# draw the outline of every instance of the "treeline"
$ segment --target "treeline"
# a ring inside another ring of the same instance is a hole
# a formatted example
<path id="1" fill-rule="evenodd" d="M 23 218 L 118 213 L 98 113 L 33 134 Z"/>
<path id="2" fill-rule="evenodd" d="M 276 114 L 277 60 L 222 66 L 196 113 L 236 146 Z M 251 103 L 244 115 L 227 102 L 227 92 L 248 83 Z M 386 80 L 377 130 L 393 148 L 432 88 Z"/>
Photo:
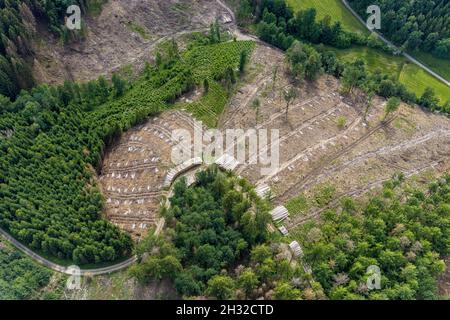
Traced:
<path id="1" fill-rule="evenodd" d="M 0 2 L 0 94 L 7 96 L 13 99 L 17 97 L 21 89 L 29 89 L 35 84 L 32 73 L 32 67 L 34 52 L 34 48 L 33 39 L 36 35 L 37 22 L 42 22 L 48 26 L 49 30 L 61 38 L 64 43 L 72 39 L 78 39 L 82 32 L 68 30 L 64 22 L 64 18 L 68 7 L 73 4 L 78 4 L 85 13 L 94 8 L 99 8 L 104 1 L 102 0 L 59 0 L 55 1 L 33 0 L 5 0 Z"/>
<path id="2" fill-rule="evenodd" d="M 117 260 L 130 254 L 133 246 L 131 238 L 101 217 L 104 200 L 95 182 L 95 168 L 100 165 L 106 145 L 132 126 L 142 122 L 150 116 L 170 107 L 170 103 L 195 85 L 200 86 L 205 78 L 212 78 L 216 75 L 226 75 L 225 70 L 236 70 L 239 65 L 240 51 L 231 48 L 242 46 L 245 50 L 251 50 L 251 42 L 232 42 L 212 45 L 226 51 L 229 45 L 228 55 L 221 59 L 198 59 L 199 55 L 205 58 L 210 51 L 211 45 L 192 45 L 187 52 L 181 53 L 173 40 L 159 51 L 159 63 L 153 66 L 148 65 L 142 78 L 132 84 L 115 74 L 110 82 L 103 78 L 85 84 L 67 83 L 58 87 L 41 86 L 21 93 L 14 102 L 0 94 L 0 226 L 17 239 L 36 251 L 50 256 L 73 261 L 78 264 L 97 263 Z"/>
<path id="3" fill-rule="evenodd" d="M 364 114 L 367 114 L 372 105 L 372 100 L 376 94 L 387 99 L 393 98 L 394 99 L 398 98 L 409 104 L 417 104 L 429 110 L 443 112 L 450 116 L 450 104 L 448 100 L 445 104 L 441 104 L 436 96 L 435 91 L 429 86 L 419 98 L 403 84 L 394 77 L 383 73 L 378 69 L 373 72 L 369 72 L 366 67 L 364 60 L 358 59 L 351 63 L 341 63 L 335 59 L 333 52 L 322 52 L 322 60 L 323 68 L 328 72 L 341 78 L 341 89 L 343 93 L 350 95 L 364 107 Z"/>
<path id="4" fill-rule="evenodd" d="M 293 266 L 283 253 L 282 248 L 278 245 L 269 245 L 269 234 L 266 227 L 270 220 L 268 201 L 259 198 L 249 184 L 244 180 L 219 171 L 213 166 L 197 174 L 195 185 L 188 188 L 185 180 L 180 180 L 175 186 L 169 209 L 165 209 L 163 213 L 167 220 L 168 226 L 163 236 L 150 236 L 141 243 L 137 249 L 141 262 L 132 268 L 131 274 L 143 282 L 165 279 L 170 279 L 180 295 L 184 297 L 205 297 L 221 299 L 302 299 L 302 292 L 290 282 L 295 278 L 304 278 L 304 272 L 299 265 Z M 315 288 L 320 295 L 320 286 Z M 302 281 L 295 282 L 300 286 Z"/>
<path id="5" fill-rule="evenodd" d="M 316 12 L 314 8 L 299 12 L 294 16 L 291 9 L 287 6 L 285 0 L 268 0 L 260 1 L 244 0 L 244 4 L 238 15 L 243 23 L 257 23 L 257 34 L 263 40 L 283 50 L 287 50 L 287 54 L 293 76 L 298 80 L 306 79 L 314 81 L 321 73 L 325 72 L 342 79 L 344 90 L 351 94 L 355 88 L 361 88 L 359 97 L 363 103 L 370 104 L 374 94 L 380 95 L 387 98 L 394 97 L 400 98 L 405 102 L 411 104 L 415 103 L 429 109 L 439 111 L 450 114 L 450 101 L 440 102 L 432 88 L 427 88 L 419 98 L 396 78 L 383 73 L 379 70 L 371 73 L 366 69 L 364 61 L 358 60 L 352 63 L 346 63 L 338 60 L 334 51 L 326 50 L 325 45 L 341 48 L 345 48 L 352 45 L 367 45 L 371 47 L 387 50 L 392 50 L 383 44 L 374 36 L 365 37 L 359 34 L 347 32 L 341 28 L 339 21 L 331 25 L 329 16 L 317 23 L 316 19 Z"/>
<path id="6" fill-rule="evenodd" d="M 381 10 L 382 17 L 381 32 L 396 44 L 404 49 L 411 50 L 421 49 L 442 58 L 450 59 L 450 2 L 446 0 L 433 0 L 435 1 L 423 0 L 412 1 L 404 0 L 393 1 L 385 0 L 349 0 L 349 2 L 356 11 L 363 17 L 367 16 L 366 10 L 369 5 L 378 5 Z"/>
<path id="7" fill-rule="evenodd" d="M 32 56 L 33 52 L 33 48 L 30 40 L 35 33 L 35 20 L 32 11 L 25 1 L 0 1 L 0 94 L 13 98 L 15 98 L 22 88 L 31 88 L 34 82 L 28 58 Z"/>
<path id="8" fill-rule="evenodd" d="M 366 205 L 358 205 L 352 198 L 345 198 L 338 208 L 328 210 L 321 214 L 321 223 L 310 223 L 303 227 L 299 232 L 304 252 L 304 258 L 312 268 L 315 280 L 321 283 L 329 299 L 390 299 L 394 300 L 419 299 L 438 299 L 437 279 L 445 270 L 444 258 L 449 255 L 450 224 L 450 176 L 448 175 L 433 183 L 424 191 L 413 188 L 404 182 L 403 176 L 399 175 L 392 180 L 385 183 L 381 195 L 371 196 Z M 379 288 L 376 279 L 379 274 Z"/>

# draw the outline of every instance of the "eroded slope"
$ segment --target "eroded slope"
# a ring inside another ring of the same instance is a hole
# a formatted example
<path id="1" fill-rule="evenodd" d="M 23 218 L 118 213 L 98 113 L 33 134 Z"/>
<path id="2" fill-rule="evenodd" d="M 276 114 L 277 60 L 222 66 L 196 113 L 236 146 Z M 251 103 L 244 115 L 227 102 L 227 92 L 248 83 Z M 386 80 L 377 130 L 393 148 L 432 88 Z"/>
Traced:
<path id="1" fill-rule="evenodd" d="M 110 0 L 105 5 L 99 17 L 86 18 L 87 30 L 86 40 L 63 47 L 55 37 L 47 34 L 37 45 L 37 52 L 34 67 L 34 73 L 40 82 L 59 84 L 65 80 L 82 81 L 95 79 L 102 75 L 110 74 L 124 66 L 131 65 L 135 68 L 141 68 L 145 62 L 153 59 L 152 51 L 159 43 L 172 37 L 178 37 L 199 30 L 207 30 L 210 24 L 217 19 L 225 25 L 232 22 L 231 14 L 215 0 Z"/>

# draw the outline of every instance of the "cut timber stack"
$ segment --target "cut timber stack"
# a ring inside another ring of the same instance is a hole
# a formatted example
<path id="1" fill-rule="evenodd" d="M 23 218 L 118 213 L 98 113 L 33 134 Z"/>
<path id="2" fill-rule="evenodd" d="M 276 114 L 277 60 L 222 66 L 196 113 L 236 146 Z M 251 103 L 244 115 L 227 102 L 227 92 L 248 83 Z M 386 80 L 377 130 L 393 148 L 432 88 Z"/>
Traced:
<path id="1" fill-rule="evenodd" d="M 287 209 L 284 206 L 280 206 L 271 211 L 272 220 L 275 222 L 279 222 L 284 220 L 289 217 L 289 213 Z"/>

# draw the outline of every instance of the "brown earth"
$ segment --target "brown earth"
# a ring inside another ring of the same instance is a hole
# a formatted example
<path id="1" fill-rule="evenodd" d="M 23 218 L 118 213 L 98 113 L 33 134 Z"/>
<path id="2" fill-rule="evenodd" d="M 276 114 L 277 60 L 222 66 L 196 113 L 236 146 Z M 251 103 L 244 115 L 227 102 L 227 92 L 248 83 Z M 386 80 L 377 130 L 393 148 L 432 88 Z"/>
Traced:
<path id="1" fill-rule="evenodd" d="M 41 30 L 44 35 L 36 44 L 36 56 L 33 68 L 35 76 L 39 83 L 61 84 L 64 80 L 83 81 L 95 79 L 102 75 L 108 75 L 126 66 L 141 69 L 146 62 L 153 59 L 153 51 L 158 44 L 173 37 L 180 37 L 191 32 L 208 30 L 210 24 L 217 19 L 226 25 L 232 21 L 229 12 L 215 0 L 109 0 L 105 5 L 100 15 L 96 17 L 86 17 L 87 32 L 85 40 L 75 43 L 63 46 L 57 38 Z"/>
<path id="2" fill-rule="evenodd" d="M 253 154 L 247 154 L 247 162 L 239 165 L 235 171 L 256 185 L 264 183 L 271 187 L 274 205 L 284 204 L 300 195 L 311 196 L 322 186 L 334 186 L 334 193 L 329 205 L 333 205 L 344 196 L 357 196 L 379 187 L 396 173 L 403 173 L 406 177 L 435 176 L 450 171 L 450 119 L 413 106 L 402 105 L 397 112 L 385 118 L 384 107 L 386 100 L 376 96 L 366 118 L 363 113 L 365 106 L 354 97 L 341 96 L 339 80 L 324 76 L 314 83 L 305 83 L 299 89 L 301 95 L 291 104 L 287 118 L 283 93 L 291 85 L 281 51 L 259 44 L 251 57 L 252 75 L 245 78 L 243 84 L 232 98 L 219 121 L 219 129 L 278 129 L 280 133 L 280 166 L 269 175 L 261 175 L 261 165 L 247 163 Z M 171 149 L 176 142 L 170 139 L 172 130 L 182 128 L 192 133 L 194 127 L 192 116 L 184 111 L 167 112 L 128 132 L 107 153 L 100 181 L 108 201 L 105 213 L 110 220 L 139 239 L 158 221 L 159 204 L 166 194 L 161 190 L 166 173 L 175 166 L 170 161 Z M 285 221 L 286 227 L 291 230 L 307 221 L 318 217 L 323 208 L 312 206 Z M 448 293 L 448 276 L 443 276 L 440 287 L 444 295 Z M 261 104 L 258 120 L 252 102 L 258 98 Z M 275 68 L 278 75 L 274 84 L 273 77 Z M 190 100 L 199 98 L 194 95 L 189 95 Z M 239 39 L 244 36 L 237 33 Z"/>
<path id="3" fill-rule="evenodd" d="M 336 80 L 323 77 L 314 84 L 307 84 L 300 89 L 300 97 L 290 107 L 288 119 L 285 115 L 285 103 L 282 97 L 282 89 L 288 85 L 288 78 L 283 76 L 276 83 L 275 90 L 272 90 L 272 70 L 277 64 L 281 68 L 278 74 L 283 75 L 283 57 L 277 51 L 260 46 L 254 55 L 254 62 L 264 66 L 260 76 L 255 77 L 254 81 L 245 85 L 232 100 L 221 121 L 223 128 L 253 128 L 256 124 L 256 113 L 249 105 L 257 96 L 261 103 L 260 117 L 257 127 L 280 130 L 280 168 L 268 176 L 261 176 L 259 165 L 242 165 L 236 170 L 255 184 L 264 182 L 271 186 L 275 196 L 274 204 L 281 204 L 301 193 L 312 189 L 318 184 L 335 184 L 338 193 L 359 191 L 379 185 L 379 181 L 390 178 L 393 174 L 400 171 L 409 176 L 433 168 L 439 172 L 449 171 L 450 163 L 450 122 L 447 118 L 404 105 L 400 109 L 397 113 L 384 121 L 383 99 L 376 97 L 365 122 L 362 112 L 364 108 L 339 94 L 339 84 Z M 338 118 L 345 118 L 346 124 L 342 129 L 338 127 Z"/>
<path id="4" fill-rule="evenodd" d="M 71 300 L 166 300 L 181 299 L 170 281 L 164 280 L 157 282 L 152 282 L 148 284 L 141 284 L 134 278 L 130 277 L 129 272 L 127 270 L 108 275 L 103 275 L 90 278 L 85 277 L 79 290 L 65 292 L 62 299 Z"/>
<path id="5" fill-rule="evenodd" d="M 301 86 L 299 97 L 293 102 L 286 119 L 285 103 L 282 96 L 284 91 L 290 84 L 286 73 L 283 54 L 277 50 L 259 45 L 251 59 L 252 70 L 258 70 L 257 74 L 247 78 L 245 83 L 232 98 L 219 122 L 219 129 L 278 129 L 280 133 L 280 164 L 277 170 L 266 176 L 261 175 L 261 165 L 241 163 L 235 171 L 255 184 L 267 183 L 272 189 L 274 205 L 283 204 L 302 193 L 307 194 L 313 192 L 318 186 L 327 185 L 334 186 L 336 199 L 346 195 L 358 195 L 377 187 L 400 171 L 409 177 L 425 172 L 441 173 L 450 170 L 450 121 L 446 117 L 404 105 L 393 115 L 384 120 L 384 99 L 376 98 L 365 120 L 363 114 L 363 106 L 340 94 L 338 80 L 324 76 L 314 83 L 307 83 Z M 132 218 L 131 226 L 137 227 L 149 222 L 147 226 L 156 221 L 161 188 L 164 176 L 172 165 L 169 156 L 174 142 L 170 140 L 171 130 L 181 128 L 193 130 L 192 120 L 188 113 L 177 111 L 170 111 L 140 127 L 136 128 L 125 134 L 115 147 L 107 155 L 101 180 L 108 199 L 107 217 L 130 232 L 130 223 L 127 227 L 121 222 Z M 287 221 L 287 226 L 292 228 L 319 214 L 318 208 L 311 208 Z M 154 167 L 142 165 L 143 160 L 151 161 L 153 156 L 159 158 L 157 175 Z M 145 172 L 133 180 L 122 175 L 138 169 Z M 257 97 L 261 103 L 259 118 L 251 104 Z M 278 66 L 278 76 L 274 86 L 273 71 Z M 107 189 L 118 188 L 123 193 L 126 188 L 126 196 Z M 112 178 L 111 173 L 120 170 L 122 176 Z M 130 204 L 130 200 L 136 201 L 141 196 L 141 204 Z M 339 119 L 345 119 L 345 125 L 338 126 Z M 142 204 L 143 196 L 152 198 Z M 134 147 L 140 150 L 129 153 Z M 247 153 L 247 163 L 250 157 Z M 148 191 L 153 194 L 143 194 Z"/>

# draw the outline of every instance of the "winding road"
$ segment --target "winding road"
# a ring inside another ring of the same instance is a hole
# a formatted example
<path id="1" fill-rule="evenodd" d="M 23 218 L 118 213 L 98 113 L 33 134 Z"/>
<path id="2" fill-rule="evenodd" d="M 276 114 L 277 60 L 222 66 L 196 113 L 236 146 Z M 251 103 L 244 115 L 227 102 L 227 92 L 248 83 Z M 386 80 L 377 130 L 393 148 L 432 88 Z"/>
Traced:
<path id="1" fill-rule="evenodd" d="M 407 53 L 402 51 L 402 55 L 411 62 L 415 64 L 426 71 L 439 80 L 444 83 L 448 86 L 450 86 L 450 82 L 445 79 L 445 78 L 438 74 L 422 63 Z M 362 19 L 354 9 L 350 6 L 346 0 L 341 0 L 345 7 L 364 25 L 368 30 L 372 32 L 367 26 L 366 22 Z M 376 31 L 375 32 L 379 38 L 387 44 L 395 48 L 398 48 L 393 43 L 386 38 L 380 33 Z"/>
<path id="2" fill-rule="evenodd" d="M 15 239 L 5 231 L 0 228 L 0 234 L 8 241 L 18 249 L 31 258 L 40 264 L 54 271 L 70 275 L 73 275 L 73 269 L 63 266 L 57 264 L 48 260 L 37 254 L 21 243 Z M 137 261 L 137 257 L 135 256 L 120 263 L 114 265 L 101 268 L 80 270 L 79 275 L 84 276 L 93 276 L 112 273 L 126 268 L 128 267 Z"/>

